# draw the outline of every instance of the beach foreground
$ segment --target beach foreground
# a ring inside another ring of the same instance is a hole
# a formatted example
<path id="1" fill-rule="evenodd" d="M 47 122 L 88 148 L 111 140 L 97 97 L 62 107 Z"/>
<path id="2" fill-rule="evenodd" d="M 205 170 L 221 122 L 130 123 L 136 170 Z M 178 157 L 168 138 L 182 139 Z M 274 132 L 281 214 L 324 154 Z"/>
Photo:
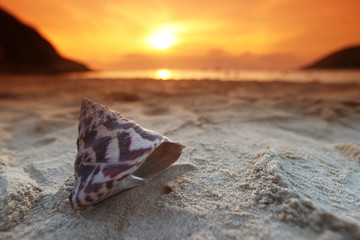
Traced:
<path id="1" fill-rule="evenodd" d="M 318 83 L 189 81 L 65 79 L 60 77 L 4 78 L 0 82 L 0 239 L 228 239 L 360 239 L 360 84 L 322 84 Z M 82 97 L 88 97 L 121 113 L 124 117 L 134 120 L 144 127 L 158 132 L 187 146 L 177 163 L 146 185 L 121 193 L 94 206 L 76 211 L 71 208 L 69 197 L 74 184 L 73 167 L 76 154 L 77 125 Z"/>

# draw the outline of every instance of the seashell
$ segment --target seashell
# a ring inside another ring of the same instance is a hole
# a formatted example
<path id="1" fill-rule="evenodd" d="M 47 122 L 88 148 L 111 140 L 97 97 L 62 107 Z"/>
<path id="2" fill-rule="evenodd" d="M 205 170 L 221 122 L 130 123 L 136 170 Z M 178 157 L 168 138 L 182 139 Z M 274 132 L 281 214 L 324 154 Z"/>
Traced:
<path id="1" fill-rule="evenodd" d="M 72 192 L 71 201 L 73 208 L 80 209 L 96 203 L 125 190 L 145 184 L 153 178 L 161 173 L 177 160 L 181 155 L 184 145 L 172 141 L 168 138 L 156 132 L 142 128 L 141 126 L 130 120 L 124 118 L 118 113 L 88 99 L 84 98 L 82 102 L 81 111 L 79 122 L 77 145 L 78 151 L 74 166 L 75 170 L 75 185 Z"/>

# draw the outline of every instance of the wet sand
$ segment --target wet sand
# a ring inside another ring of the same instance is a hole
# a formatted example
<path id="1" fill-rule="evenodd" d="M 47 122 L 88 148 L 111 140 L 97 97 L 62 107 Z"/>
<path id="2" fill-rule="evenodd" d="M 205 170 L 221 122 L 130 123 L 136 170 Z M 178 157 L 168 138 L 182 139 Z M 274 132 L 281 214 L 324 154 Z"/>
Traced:
<path id="1" fill-rule="evenodd" d="M 247 239 L 360 239 L 360 84 L 322 84 L 318 83 L 186 81 L 130 80 L 80 80 L 57 77 L 10 78 L 0 77 L 0 239 Z M 177 163 L 146 185 L 121 193 L 94 206 L 76 211 L 71 208 L 69 197 L 74 184 L 73 169 L 76 152 L 77 124 L 82 97 L 88 97 L 119 112 L 125 117 L 135 121 L 144 127 L 158 132 L 183 143 L 187 146 Z"/>

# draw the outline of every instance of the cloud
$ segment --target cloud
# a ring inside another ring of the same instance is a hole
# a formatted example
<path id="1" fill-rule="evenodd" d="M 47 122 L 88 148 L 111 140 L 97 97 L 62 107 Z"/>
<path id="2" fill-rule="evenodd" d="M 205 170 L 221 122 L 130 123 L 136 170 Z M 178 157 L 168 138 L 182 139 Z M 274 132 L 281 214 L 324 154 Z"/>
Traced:
<path id="1" fill-rule="evenodd" d="M 163 68 L 178 69 L 291 69 L 296 68 L 304 64 L 304 61 L 296 57 L 289 54 L 267 54 L 261 55 L 249 53 L 245 53 L 237 55 L 230 54 L 221 49 L 213 49 L 202 55 L 160 55 L 136 53 L 128 54 L 121 57 L 118 60 L 107 63 L 103 66 L 109 69 L 130 69 L 134 70 Z"/>

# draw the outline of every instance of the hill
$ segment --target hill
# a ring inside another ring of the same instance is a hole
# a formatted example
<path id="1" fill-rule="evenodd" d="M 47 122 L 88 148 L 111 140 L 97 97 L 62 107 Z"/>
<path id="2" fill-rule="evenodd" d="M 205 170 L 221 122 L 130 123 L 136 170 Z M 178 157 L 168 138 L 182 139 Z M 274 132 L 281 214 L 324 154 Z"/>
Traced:
<path id="1" fill-rule="evenodd" d="M 73 72 L 78 72 L 89 71 L 89 68 L 83 64 L 64 58 L 58 53 L 49 41 L 42 36 L 33 28 L 21 22 L 13 16 L 4 10 L 0 8 L 0 72 L 11 73 L 50 73 Z"/>
<path id="2" fill-rule="evenodd" d="M 360 69 L 360 46 L 352 46 L 354 47 L 349 47 L 333 53 L 319 60 L 314 63 L 304 67 L 304 69 Z"/>

